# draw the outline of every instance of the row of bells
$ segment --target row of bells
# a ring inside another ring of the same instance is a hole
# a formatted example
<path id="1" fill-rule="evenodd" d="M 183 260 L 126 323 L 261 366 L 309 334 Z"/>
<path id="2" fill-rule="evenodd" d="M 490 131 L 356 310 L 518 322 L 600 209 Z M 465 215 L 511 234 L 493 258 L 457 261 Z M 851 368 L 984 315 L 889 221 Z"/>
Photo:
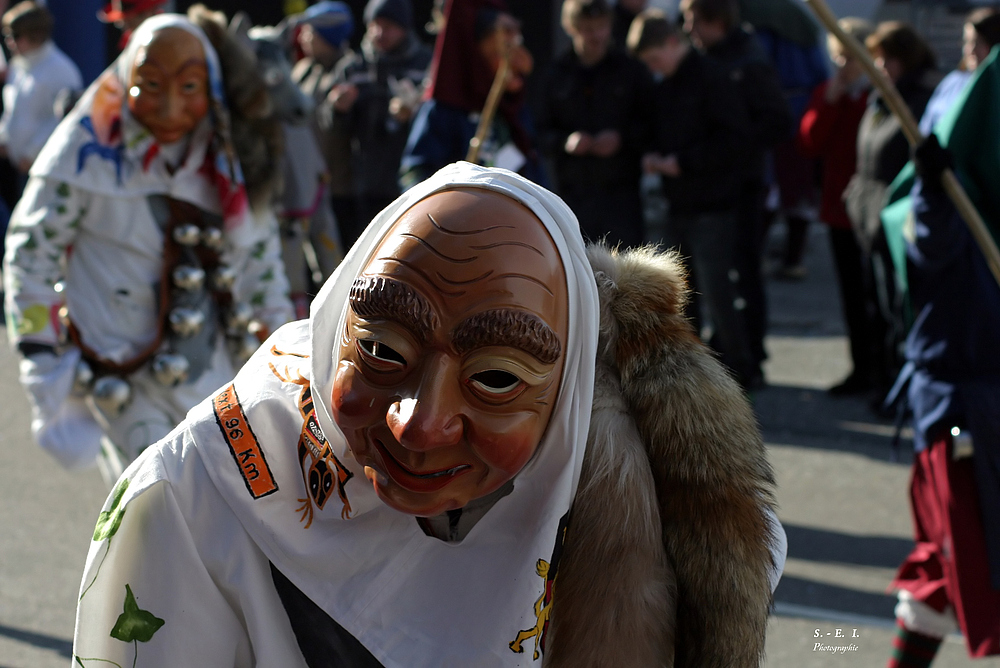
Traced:
<path id="1" fill-rule="evenodd" d="M 82 359 L 77 364 L 74 377 L 74 393 L 80 396 L 89 394 L 103 413 L 111 417 L 119 416 L 131 401 L 132 395 L 131 385 L 125 378 L 115 375 L 97 376 L 88 362 Z M 165 351 L 155 354 L 150 363 L 150 369 L 155 379 L 164 386 L 174 387 L 187 381 L 190 369 L 190 362 L 185 356 L 174 352 Z M 252 322 L 242 337 L 229 339 L 235 348 L 234 353 L 241 359 L 247 359 L 260 347 Z"/>

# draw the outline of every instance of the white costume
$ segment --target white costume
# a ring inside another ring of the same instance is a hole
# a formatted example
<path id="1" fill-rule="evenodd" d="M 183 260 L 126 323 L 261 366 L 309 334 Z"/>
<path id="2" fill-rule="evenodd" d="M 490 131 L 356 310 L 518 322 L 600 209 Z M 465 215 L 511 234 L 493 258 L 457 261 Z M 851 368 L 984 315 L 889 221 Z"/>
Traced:
<path id="1" fill-rule="evenodd" d="M 234 375 L 222 335 L 207 334 L 191 361 L 188 381 L 171 388 L 154 379 L 147 363 L 128 375 L 132 401 L 119 416 L 103 411 L 72 390 L 82 344 L 100 359 L 119 365 L 135 359 L 162 337 L 161 352 L 168 347 L 162 304 L 179 289 L 164 285 L 165 237 L 174 217 L 164 209 L 169 200 L 187 203 L 207 219 L 217 220 L 222 240 L 221 263 L 239 272 L 231 291 L 233 303 L 252 305 L 255 316 L 273 331 L 292 317 L 274 218 L 270 211 L 249 211 L 237 162 L 227 160 L 228 138 L 218 129 L 227 127 L 221 93 L 221 74 L 217 58 L 204 34 L 181 16 L 161 15 L 143 23 L 118 61 L 93 84 L 57 129 L 36 161 L 23 196 L 11 217 L 4 271 L 8 331 L 12 344 L 26 354 L 20 376 L 33 402 L 33 430 L 40 443 L 68 467 L 93 463 L 103 430 L 118 451 L 105 450 L 129 463 L 142 448 L 161 438 L 184 417 L 187 410 Z M 155 31 L 176 26 L 198 36 L 205 50 L 214 109 L 185 140 L 163 147 L 129 114 L 124 93 L 139 46 Z M 57 314 L 64 302 L 76 334 L 77 346 L 66 342 L 66 327 Z M 121 471 L 110 458 L 111 481 Z M 44 353 L 46 345 L 55 348 L 59 356 Z"/>
<path id="2" fill-rule="evenodd" d="M 14 165 L 34 161 L 58 123 L 54 110 L 54 104 L 60 92 L 66 89 L 78 91 L 84 87 L 80 71 L 70 58 L 50 41 L 46 41 L 43 45 L 25 55 L 18 55 L 11 59 L 3 92 L 4 112 L 0 120 L 0 145 L 6 145 L 9 158 Z"/>
<path id="3" fill-rule="evenodd" d="M 362 645 L 382 665 L 395 668 L 539 665 L 532 658 L 530 629 L 543 636 L 541 611 L 550 601 L 563 525 L 575 494 L 584 454 L 594 388 L 598 308 L 595 282 L 573 214 L 557 197 L 513 173 L 462 164 L 450 166 L 400 197 L 373 222 L 314 301 L 311 320 L 287 325 L 270 338 L 227 388 L 194 409 L 184 423 L 127 469 L 102 513 L 83 578 L 74 650 L 85 667 L 107 661 L 136 666 L 306 666 L 269 564 Z M 438 191 L 455 187 L 482 188 L 505 194 L 530 208 L 546 227 L 559 252 L 567 276 L 570 322 L 562 384 L 545 434 L 531 462 L 513 479 L 513 490 L 494 504 L 460 542 L 450 543 L 425 535 L 414 517 L 393 510 L 379 500 L 330 415 L 338 335 L 342 331 L 351 285 L 390 226 L 412 205 Z M 510 646 L 527 633 L 523 654 Z"/>

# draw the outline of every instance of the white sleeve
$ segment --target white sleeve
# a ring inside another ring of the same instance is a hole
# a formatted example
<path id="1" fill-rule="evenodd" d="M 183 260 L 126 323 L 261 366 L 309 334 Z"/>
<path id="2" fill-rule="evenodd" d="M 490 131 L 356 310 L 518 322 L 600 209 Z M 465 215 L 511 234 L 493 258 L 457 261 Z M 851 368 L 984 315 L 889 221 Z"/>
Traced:
<path id="1" fill-rule="evenodd" d="M 180 666 L 252 666 L 252 650 L 240 617 L 223 595 L 201 557 L 169 482 L 156 482 L 126 504 L 116 502 L 128 489 L 127 470 L 102 512 L 88 556 L 78 606 L 73 655 L 86 667 L 110 665 L 173 668 Z"/>
<path id="2" fill-rule="evenodd" d="M 24 340 L 53 345 L 57 343 L 58 337 L 53 318 L 55 311 L 64 301 L 63 295 L 56 291 L 56 285 L 63 277 L 63 265 L 67 249 L 75 239 L 88 208 L 90 195 L 71 186 L 41 177 L 33 176 L 29 180 L 20 200 L 12 213 L 7 234 L 3 273 L 8 336 L 12 345 Z"/>
<path id="3" fill-rule="evenodd" d="M 268 326 L 268 333 L 273 333 L 282 325 L 294 319 L 294 312 L 289 295 L 289 284 L 282 259 L 281 239 L 277 219 L 269 206 L 265 211 L 257 212 L 252 211 L 245 224 L 253 229 L 238 232 L 236 243 L 228 251 L 224 261 L 239 270 L 238 277 L 233 289 L 234 300 L 251 304 L 254 310 L 254 316 Z"/>

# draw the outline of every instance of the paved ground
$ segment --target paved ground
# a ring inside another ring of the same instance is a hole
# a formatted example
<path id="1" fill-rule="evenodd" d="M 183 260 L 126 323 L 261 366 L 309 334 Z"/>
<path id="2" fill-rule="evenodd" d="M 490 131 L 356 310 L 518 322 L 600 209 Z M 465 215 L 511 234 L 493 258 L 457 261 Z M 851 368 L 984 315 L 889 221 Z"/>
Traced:
<path id="1" fill-rule="evenodd" d="M 839 319 L 839 307 L 823 229 L 815 225 L 810 236 L 809 277 L 798 283 L 771 282 L 772 334 L 768 342 L 771 358 L 766 369 L 769 387 L 756 394 L 755 403 L 779 482 L 780 516 L 789 538 L 789 557 L 767 636 L 767 668 L 884 667 L 891 639 L 893 597 L 884 593 L 895 567 L 910 549 L 910 524 L 905 494 L 908 476 L 908 455 L 904 444 L 901 462 L 891 461 L 891 424 L 873 418 L 862 399 L 831 399 L 822 391 L 848 373 L 846 345 Z M 60 470 L 29 440 L 27 404 L 16 382 L 16 367 L 4 341 L 0 341 L 0 558 L 0 668 L 49 668 L 70 665 L 75 602 L 89 537 L 106 491 L 96 471 L 70 473 Z M 960 637 L 947 640 L 935 664 L 936 668 L 1000 667 L 1000 661 L 969 661 Z M 827 647 L 843 647 L 839 654 L 815 649 L 818 642 Z"/>

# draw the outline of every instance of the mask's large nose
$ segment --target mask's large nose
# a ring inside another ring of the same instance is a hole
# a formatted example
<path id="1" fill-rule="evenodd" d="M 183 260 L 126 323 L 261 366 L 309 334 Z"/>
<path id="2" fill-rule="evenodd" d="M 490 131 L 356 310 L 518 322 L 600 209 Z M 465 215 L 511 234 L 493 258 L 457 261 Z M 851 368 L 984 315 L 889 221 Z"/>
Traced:
<path id="1" fill-rule="evenodd" d="M 464 435 L 464 424 L 463 411 L 464 399 L 458 381 L 457 363 L 440 352 L 432 355 L 425 361 L 418 385 L 409 397 L 405 397 L 392 403 L 387 414 L 387 424 L 398 443 L 407 449 L 422 452 L 458 444 Z"/>

